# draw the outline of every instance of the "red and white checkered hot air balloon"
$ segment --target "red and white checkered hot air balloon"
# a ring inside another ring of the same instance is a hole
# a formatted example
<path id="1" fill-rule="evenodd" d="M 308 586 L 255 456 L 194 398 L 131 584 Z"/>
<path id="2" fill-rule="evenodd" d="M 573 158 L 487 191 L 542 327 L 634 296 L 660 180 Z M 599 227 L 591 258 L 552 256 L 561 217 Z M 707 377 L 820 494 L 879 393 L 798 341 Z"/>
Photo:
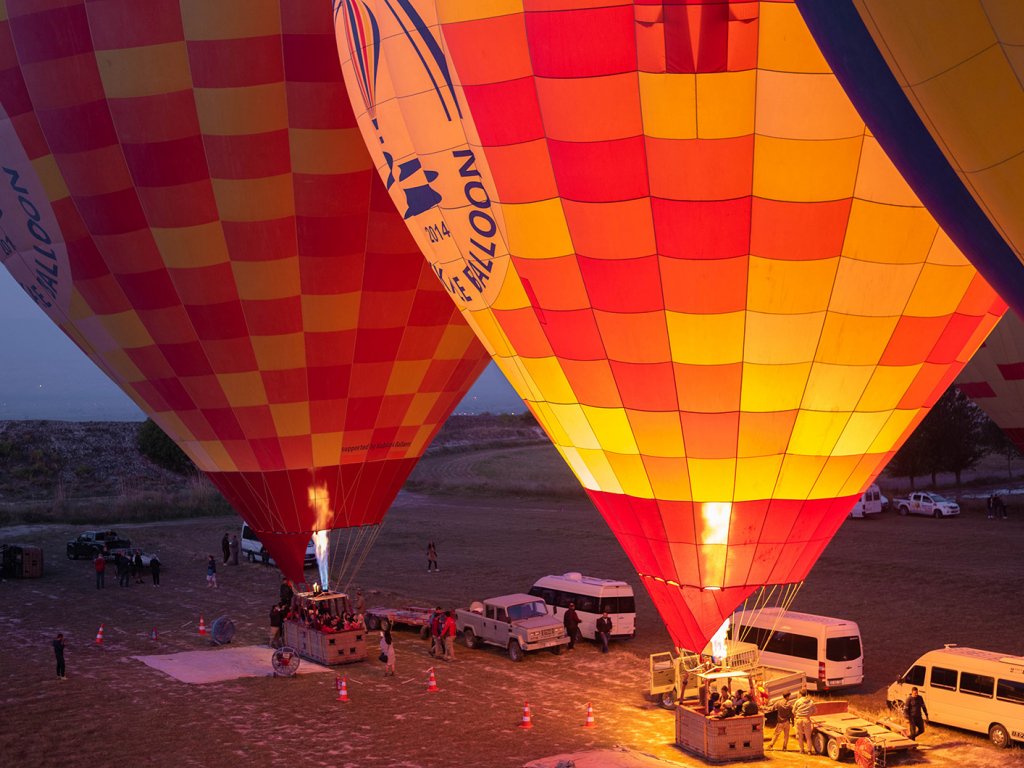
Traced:
<path id="1" fill-rule="evenodd" d="M 2 262 L 38 304 L 202 468 L 259 536 L 284 573 L 301 582 L 304 553 L 312 531 L 377 525 L 415 462 L 486 363 L 486 355 L 431 273 L 376 175 L 344 93 L 329 10 L 316 0 L 199 2 L 104 0 L 54 3 L 12 0 L 0 25 L 0 215 Z"/>

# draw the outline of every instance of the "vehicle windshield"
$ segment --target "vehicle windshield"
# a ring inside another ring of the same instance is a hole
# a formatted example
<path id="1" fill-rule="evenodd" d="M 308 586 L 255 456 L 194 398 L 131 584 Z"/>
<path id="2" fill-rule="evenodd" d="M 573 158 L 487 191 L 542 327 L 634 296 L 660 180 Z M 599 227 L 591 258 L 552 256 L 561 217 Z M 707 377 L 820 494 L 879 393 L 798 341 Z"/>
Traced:
<path id="1" fill-rule="evenodd" d="M 511 621 L 527 619 L 538 616 L 543 616 L 547 614 L 547 608 L 543 601 L 538 600 L 533 602 L 510 606 L 508 609 L 508 614 Z"/>
<path id="2" fill-rule="evenodd" d="M 940 503 L 954 503 L 953 500 L 938 494 L 931 494 L 931 499 L 932 497 L 933 502 Z"/>

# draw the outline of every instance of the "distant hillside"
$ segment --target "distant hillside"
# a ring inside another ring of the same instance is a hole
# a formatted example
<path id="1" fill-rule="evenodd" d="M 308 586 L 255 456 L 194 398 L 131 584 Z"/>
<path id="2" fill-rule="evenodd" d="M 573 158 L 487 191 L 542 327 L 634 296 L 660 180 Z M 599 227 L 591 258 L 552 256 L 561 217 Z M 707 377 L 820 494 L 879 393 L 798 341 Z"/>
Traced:
<path id="1" fill-rule="evenodd" d="M 190 479 L 157 466 L 137 451 L 136 438 L 141 422 L 0 421 L 0 503 L 105 497 L 144 493 L 178 493 L 190 487 Z M 522 444 L 546 440 L 530 414 L 493 414 L 451 416 L 428 451 L 433 454 L 466 451 L 475 448 Z"/>

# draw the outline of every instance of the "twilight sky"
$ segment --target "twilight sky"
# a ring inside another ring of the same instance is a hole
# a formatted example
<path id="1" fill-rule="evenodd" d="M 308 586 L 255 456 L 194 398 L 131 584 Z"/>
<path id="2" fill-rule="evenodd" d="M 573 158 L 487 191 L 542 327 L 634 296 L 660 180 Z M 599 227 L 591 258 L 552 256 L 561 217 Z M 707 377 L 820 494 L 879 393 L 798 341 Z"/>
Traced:
<path id="1" fill-rule="evenodd" d="M 146 417 L 29 299 L 5 269 L 0 268 L 0 420 L 44 419 L 86 421 L 97 420 L 142 420 Z M 525 409 L 521 400 L 492 362 L 456 410 L 460 413 L 503 412 L 521 412 Z"/>

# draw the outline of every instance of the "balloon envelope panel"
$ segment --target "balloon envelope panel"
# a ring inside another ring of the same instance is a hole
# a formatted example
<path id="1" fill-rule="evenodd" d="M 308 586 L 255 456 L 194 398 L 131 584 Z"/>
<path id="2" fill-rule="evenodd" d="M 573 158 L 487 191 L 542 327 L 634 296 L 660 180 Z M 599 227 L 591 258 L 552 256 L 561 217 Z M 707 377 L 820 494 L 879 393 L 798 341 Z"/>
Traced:
<path id="1" fill-rule="evenodd" d="M 1024 217 L 1024 114 L 1024 60 L 1018 54 L 1024 28 L 1024 4 L 978 0 L 941 4 L 874 0 L 796 0 L 816 38 L 859 110 L 902 172 L 950 235 L 1018 313 L 1024 309 Z"/>
<path id="2" fill-rule="evenodd" d="M 956 383 L 960 390 L 982 408 L 1020 450 L 1024 453 L 1024 324 L 1014 312 L 1008 312 L 957 377 Z"/>
<path id="3" fill-rule="evenodd" d="M 312 530 L 378 523 L 412 466 L 486 363 L 486 356 L 431 274 L 376 175 L 343 92 L 330 18 L 320 3 L 71 2 L 47 8 L 28 2 L 10 2 L 0 36 L 4 64 L 0 145 L 8 171 L 3 186 L 4 264 L 43 308 L 203 469 L 266 542 L 280 566 L 301 579 L 301 560 Z"/>

